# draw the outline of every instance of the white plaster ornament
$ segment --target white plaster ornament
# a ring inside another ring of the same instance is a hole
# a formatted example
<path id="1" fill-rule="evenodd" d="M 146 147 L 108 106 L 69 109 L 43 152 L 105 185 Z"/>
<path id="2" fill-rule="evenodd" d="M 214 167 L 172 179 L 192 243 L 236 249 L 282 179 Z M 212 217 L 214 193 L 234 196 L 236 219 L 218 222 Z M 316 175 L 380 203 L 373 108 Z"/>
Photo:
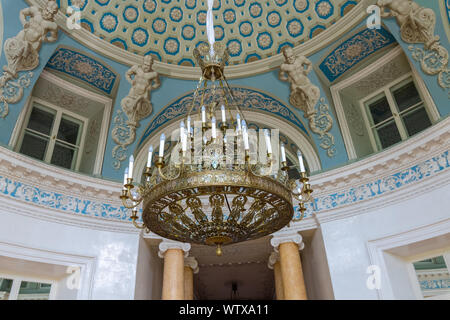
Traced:
<path id="1" fill-rule="evenodd" d="M 434 34 L 436 22 L 436 15 L 433 9 L 423 7 L 411 0 L 380 0 L 376 3 L 381 9 L 380 13 L 382 18 L 388 18 L 395 17 L 400 30 L 401 37 L 404 42 L 411 44 L 424 44 L 424 49 L 419 48 L 411 45 L 408 49 L 412 52 L 412 58 L 420 63 L 423 72 L 429 75 L 438 75 L 438 85 L 449 92 L 450 86 L 450 71 L 448 67 L 449 54 L 447 49 L 440 45 L 440 37 Z"/>
<path id="2" fill-rule="evenodd" d="M 29 71 L 35 69 L 39 64 L 39 52 L 43 42 L 56 42 L 58 35 L 58 26 L 54 21 L 56 13 L 58 12 L 58 4 L 53 0 L 49 0 L 43 8 L 36 6 L 31 6 L 20 11 L 20 20 L 24 28 L 14 37 L 7 39 L 4 44 L 4 49 L 7 65 L 3 67 L 3 73 L 0 77 L 0 117 L 5 118 L 9 112 L 9 104 L 19 102 L 23 97 L 23 89 L 29 86 L 33 73 L 30 72 L 22 76 L 16 81 L 10 81 L 19 78 L 19 71 Z"/>
<path id="3" fill-rule="evenodd" d="M 320 98 L 320 89 L 309 81 L 308 75 L 312 70 L 312 62 L 304 56 L 300 55 L 294 55 L 293 49 L 289 47 L 283 51 L 285 62 L 280 66 L 279 79 L 290 83 L 290 95 L 289 102 L 295 107 L 304 112 L 304 117 L 308 119 L 310 130 L 319 135 L 321 141 L 320 146 L 327 151 L 327 156 L 332 157 L 336 154 L 336 150 L 334 146 L 334 136 L 330 133 L 333 123 L 333 119 L 329 113 L 329 109 L 324 100 Z M 319 98 L 321 102 L 318 109 L 314 108 L 319 100 Z"/>
<path id="4" fill-rule="evenodd" d="M 116 159 L 113 164 L 114 168 L 119 169 L 120 163 L 126 159 L 126 147 L 134 142 L 137 127 L 139 127 L 141 120 L 149 116 L 152 112 L 151 91 L 161 86 L 159 74 L 152 69 L 153 59 L 149 54 L 143 58 L 143 64 L 133 66 L 126 72 L 125 77 L 132 85 L 128 95 L 122 99 L 121 104 L 122 110 L 118 112 L 114 120 L 116 125 L 112 132 L 112 137 L 117 146 L 114 147 L 112 151 L 113 158 Z M 126 122 L 121 119 L 121 111 L 126 115 L 128 120 Z"/>

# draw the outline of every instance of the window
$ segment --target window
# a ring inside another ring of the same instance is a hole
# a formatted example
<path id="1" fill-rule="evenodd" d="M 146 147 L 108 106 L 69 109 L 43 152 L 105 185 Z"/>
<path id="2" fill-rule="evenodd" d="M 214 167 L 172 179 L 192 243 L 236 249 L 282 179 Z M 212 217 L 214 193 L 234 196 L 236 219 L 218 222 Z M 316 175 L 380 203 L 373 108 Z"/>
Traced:
<path id="1" fill-rule="evenodd" d="M 413 265 L 420 288 L 422 294 L 425 299 L 446 299 L 450 298 L 450 274 L 444 256 L 437 256 L 430 259 L 426 259 L 419 261 L 413 262 Z"/>
<path id="2" fill-rule="evenodd" d="M 33 280 L 14 277 L 10 277 L 4 278 L 0 277 L 0 300 L 50 300 L 53 296 L 53 285 L 51 281 L 45 283 L 39 282 Z"/>
<path id="3" fill-rule="evenodd" d="M 78 170 L 81 158 L 87 120 L 79 116 L 54 106 L 50 107 L 37 99 L 33 99 L 17 149 L 21 153 L 26 155 L 67 169 Z"/>
<path id="4" fill-rule="evenodd" d="M 387 148 L 418 133 L 432 125 L 431 119 L 426 106 L 412 78 L 409 74 L 408 77 L 393 85 L 387 86 L 380 90 L 370 97 L 362 102 L 365 116 L 374 150 L 379 150 Z"/>

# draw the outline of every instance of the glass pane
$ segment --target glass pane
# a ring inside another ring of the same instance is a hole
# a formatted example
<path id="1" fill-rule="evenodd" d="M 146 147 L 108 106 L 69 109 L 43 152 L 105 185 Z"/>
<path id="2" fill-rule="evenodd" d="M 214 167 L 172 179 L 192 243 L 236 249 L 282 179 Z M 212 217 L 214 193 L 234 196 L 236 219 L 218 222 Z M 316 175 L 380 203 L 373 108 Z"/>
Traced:
<path id="1" fill-rule="evenodd" d="M 383 96 L 383 97 L 374 102 L 369 104 L 368 107 L 373 120 L 373 124 L 375 125 L 393 116 L 387 100 L 385 96 Z"/>
<path id="2" fill-rule="evenodd" d="M 48 143 L 48 139 L 43 138 L 31 133 L 25 132 L 21 147 L 19 152 L 26 155 L 40 160 L 44 160 L 45 155 Z"/>
<path id="3" fill-rule="evenodd" d="M 422 101 L 419 94 L 413 82 L 411 82 L 400 88 L 393 91 L 393 95 L 395 99 L 400 112 Z"/>
<path id="4" fill-rule="evenodd" d="M 20 288 L 17 300 L 48 300 L 50 294 L 51 284 L 46 284 L 35 282 L 22 281 L 20 287 Z"/>
<path id="5" fill-rule="evenodd" d="M 401 137 L 397 127 L 394 121 L 395 120 L 392 120 L 384 124 L 376 129 L 376 130 L 378 134 L 379 140 L 383 149 L 388 147 L 400 141 L 401 141 Z"/>
<path id="6" fill-rule="evenodd" d="M 413 263 L 417 278 L 424 298 L 429 298 L 446 295 L 445 296 L 450 298 L 450 276 L 443 256 L 436 256 L 436 257 L 429 259 L 418 261 Z"/>
<path id="7" fill-rule="evenodd" d="M 58 130 L 57 139 L 64 141 L 71 144 L 76 145 L 78 144 L 78 136 L 80 128 L 79 124 L 66 118 L 66 117 L 61 118 L 61 122 Z"/>
<path id="8" fill-rule="evenodd" d="M 52 164 L 63 167 L 68 169 L 72 169 L 72 165 L 75 154 L 75 150 L 73 148 L 69 147 L 57 142 L 55 145 L 51 161 L 51 165 Z"/>
<path id="9" fill-rule="evenodd" d="M 407 113 L 402 117 L 409 136 L 411 136 L 417 133 L 422 131 L 427 128 L 431 126 L 431 122 L 426 111 L 424 107 L 420 107 L 420 108 L 412 110 L 412 111 Z"/>
<path id="10" fill-rule="evenodd" d="M 9 279 L 0 278 L 0 300 L 7 300 L 9 299 L 9 295 L 11 291 L 13 280 Z"/>
<path id="11" fill-rule="evenodd" d="M 33 107 L 29 120 L 27 128 L 37 131 L 46 135 L 50 135 L 55 115 L 49 112 L 36 107 Z"/>

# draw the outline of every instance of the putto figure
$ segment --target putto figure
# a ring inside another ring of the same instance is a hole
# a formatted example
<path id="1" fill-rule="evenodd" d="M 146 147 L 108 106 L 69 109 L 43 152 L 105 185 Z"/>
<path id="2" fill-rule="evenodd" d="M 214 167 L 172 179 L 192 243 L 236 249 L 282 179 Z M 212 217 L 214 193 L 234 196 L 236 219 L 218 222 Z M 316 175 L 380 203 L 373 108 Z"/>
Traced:
<path id="1" fill-rule="evenodd" d="M 152 70 L 153 61 L 152 56 L 148 55 L 144 57 L 142 65 L 134 65 L 128 70 L 125 76 L 132 86 L 128 94 L 121 102 L 121 106 L 128 118 L 128 124 L 134 128 L 139 127 L 139 121 L 150 115 L 152 111 L 152 104 L 150 100 L 150 92 L 160 86 L 160 81 L 158 73 Z"/>
<path id="2" fill-rule="evenodd" d="M 395 17 L 397 22 L 400 27 L 401 35 L 404 42 L 411 43 L 424 43 L 426 49 L 432 49 L 439 45 L 439 36 L 434 35 L 436 19 L 434 11 L 431 9 L 422 7 L 413 1 L 411 0 L 379 0 L 377 3 L 381 10 L 380 14 L 382 18 Z"/>
<path id="3" fill-rule="evenodd" d="M 312 71 L 312 62 L 304 56 L 295 56 L 291 47 L 282 50 L 286 61 L 280 66 L 279 79 L 283 81 L 289 81 L 291 89 L 290 96 L 290 103 L 297 108 L 301 109 L 305 113 L 305 117 L 308 118 L 312 117 L 316 112 L 315 107 L 320 97 L 320 89 L 316 86 L 312 84 L 308 78 L 308 74 Z"/>
<path id="4" fill-rule="evenodd" d="M 39 65 L 39 52 L 43 42 L 56 42 L 58 35 L 58 25 L 53 21 L 58 11 L 58 6 L 55 0 L 49 0 L 43 9 L 36 6 L 29 7 L 20 11 L 20 18 L 23 28 L 15 37 L 7 39 L 4 45 L 4 50 L 8 65 L 3 67 L 4 72 L 0 79 L 0 87 L 4 87 L 6 82 L 18 76 L 18 71 L 27 71 L 32 70 Z"/>

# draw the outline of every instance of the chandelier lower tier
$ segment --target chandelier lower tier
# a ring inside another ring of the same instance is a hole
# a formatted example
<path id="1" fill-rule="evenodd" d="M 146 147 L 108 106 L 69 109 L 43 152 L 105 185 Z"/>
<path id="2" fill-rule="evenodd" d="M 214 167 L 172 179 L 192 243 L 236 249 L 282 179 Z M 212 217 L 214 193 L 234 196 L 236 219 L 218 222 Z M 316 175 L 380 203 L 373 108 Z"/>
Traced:
<path id="1" fill-rule="evenodd" d="M 248 174 L 248 171 L 232 170 L 215 170 L 204 172 L 193 172 L 177 179 L 160 183 L 157 189 L 145 196 L 143 211 L 143 222 L 152 231 L 164 237 L 184 242 L 212 245 L 219 245 L 239 242 L 261 237 L 280 229 L 289 223 L 293 216 L 293 209 L 290 190 L 280 183 L 270 178 Z"/>

